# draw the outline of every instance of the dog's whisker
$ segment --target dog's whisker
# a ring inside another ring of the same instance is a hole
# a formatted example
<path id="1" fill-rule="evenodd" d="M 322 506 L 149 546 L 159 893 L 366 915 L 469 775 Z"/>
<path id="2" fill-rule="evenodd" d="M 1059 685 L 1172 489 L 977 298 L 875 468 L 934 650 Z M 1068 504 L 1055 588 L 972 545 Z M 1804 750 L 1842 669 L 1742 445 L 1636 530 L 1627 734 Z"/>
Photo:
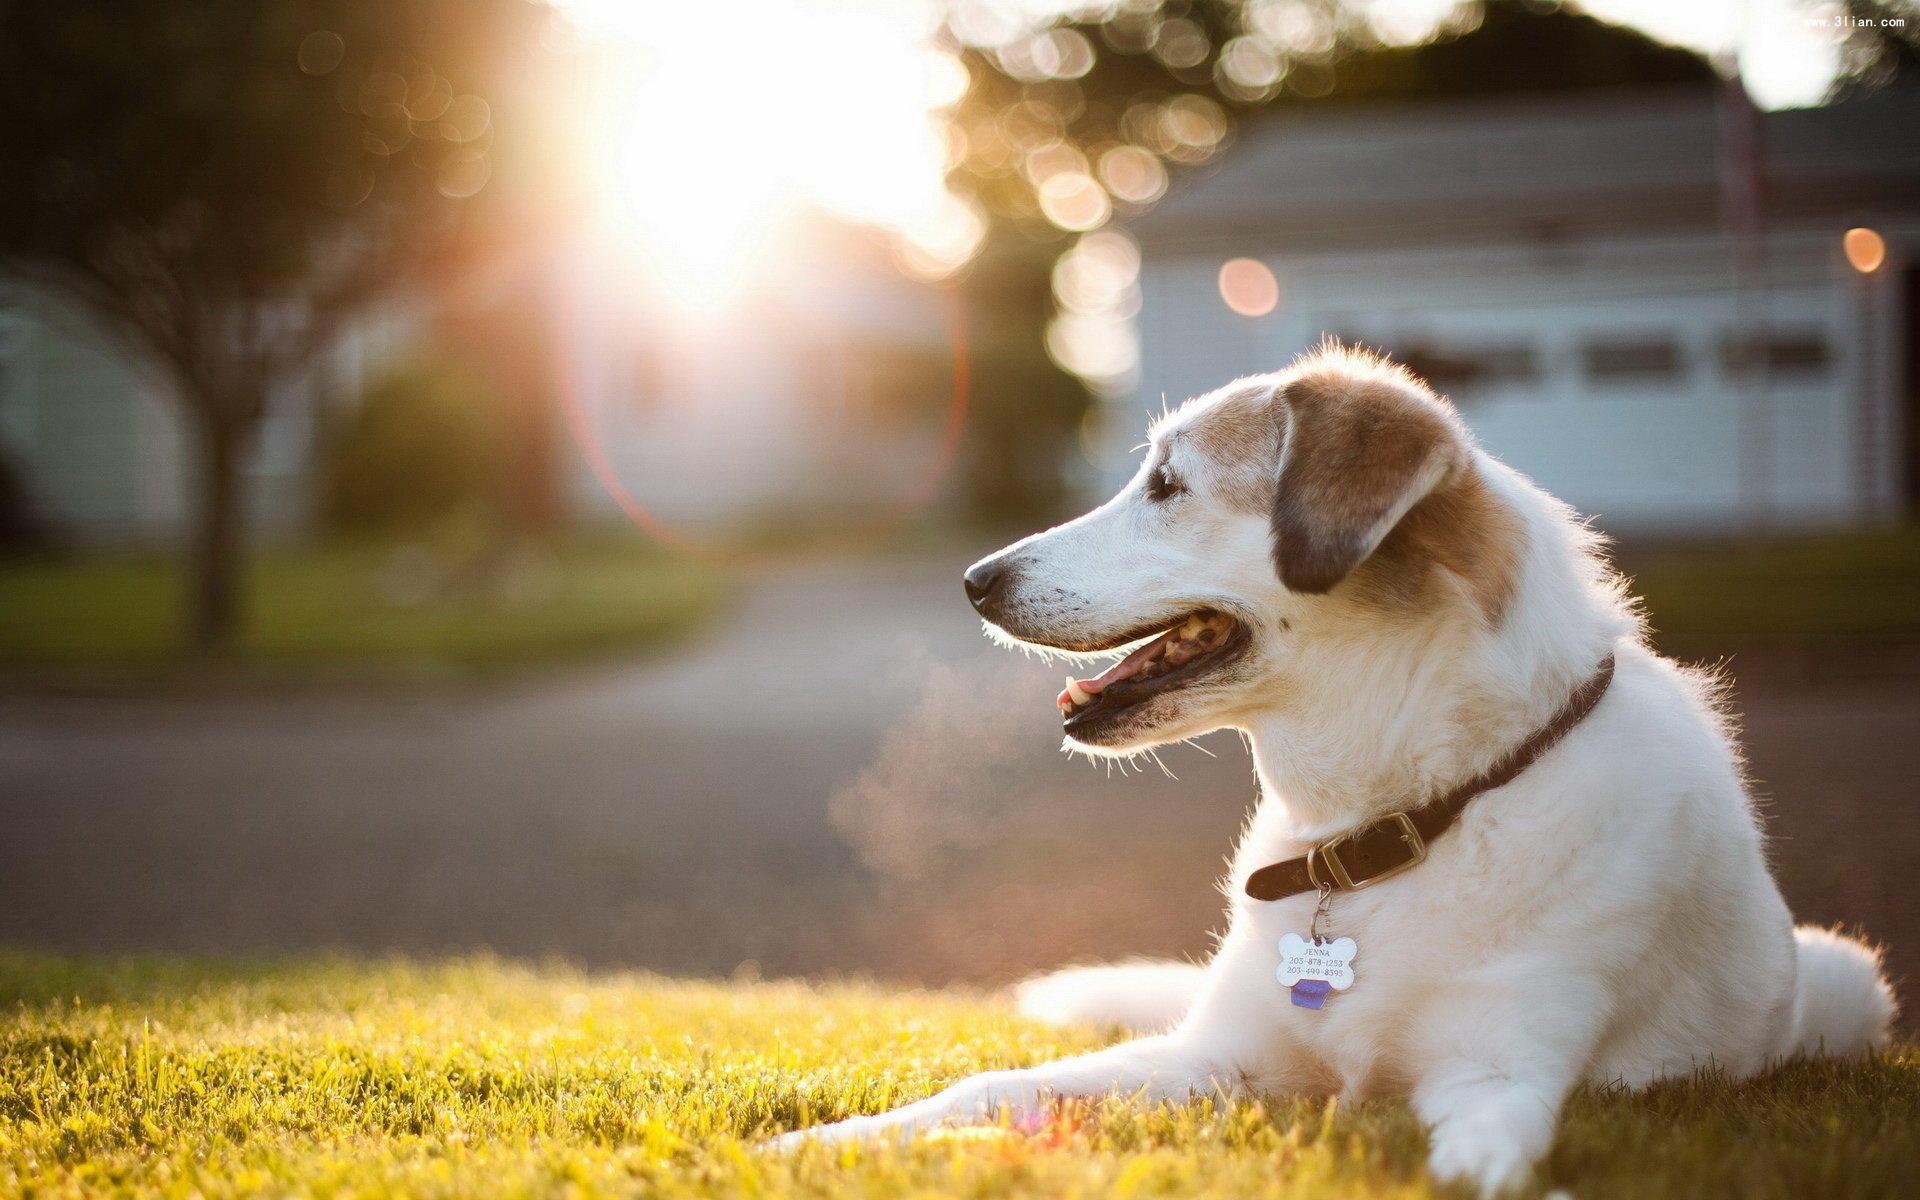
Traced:
<path id="1" fill-rule="evenodd" d="M 1156 750 L 1149 748 L 1144 752 L 1156 764 L 1164 775 L 1170 780 L 1177 781 L 1177 776 L 1162 760 Z"/>
<path id="2" fill-rule="evenodd" d="M 1218 755 L 1198 741 L 1202 734 L 1196 734 L 1180 740 L 1177 744 L 1190 747 L 1204 754 L 1208 757 L 1217 759 Z"/>

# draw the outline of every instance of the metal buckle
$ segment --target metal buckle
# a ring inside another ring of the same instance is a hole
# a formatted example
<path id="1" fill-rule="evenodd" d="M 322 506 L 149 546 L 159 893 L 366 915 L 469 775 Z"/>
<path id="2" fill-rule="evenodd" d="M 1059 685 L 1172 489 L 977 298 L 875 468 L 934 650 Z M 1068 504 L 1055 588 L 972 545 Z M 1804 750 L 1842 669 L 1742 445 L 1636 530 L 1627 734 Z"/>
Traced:
<path id="1" fill-rule="evenodd" d="M 1312 847 L 1306 857 L 1306 866 L 1309 879 L 1316 888 L 1323 890 L 1336 886 L 1343 890 L 1359 890 L 1398 875 L 1421 863 L 1427 855 L 1427 848 L 1411 818 L 1405 812 L 1397 812 Z M 1389 867 L 1370 877 L 1355 881 L 1338 855 L 1338 847 L 1389 822 L 1396 822 L 1400 828 L 1399 838 L 1409 847 L 1410 857 L 1403 862 Z M 1319 878 L 1317 865 L 1323 858 L 1333 878 L 1332 884 Z"/>

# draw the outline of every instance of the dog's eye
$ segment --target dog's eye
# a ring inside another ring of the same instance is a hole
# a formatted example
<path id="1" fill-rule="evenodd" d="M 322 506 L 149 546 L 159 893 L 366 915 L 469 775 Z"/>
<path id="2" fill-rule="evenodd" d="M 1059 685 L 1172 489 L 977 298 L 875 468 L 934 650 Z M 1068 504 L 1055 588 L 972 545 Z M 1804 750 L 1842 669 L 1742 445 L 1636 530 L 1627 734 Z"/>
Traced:
<path id="1" fill-rule="evenodd" d="M 1187 491 L 1184 485 L 1166 464 L 1161 464 L 1150 473 L 1146 482 L 1146 491 L 1149 499 L 1156 502 L 1162 502 Z"/>

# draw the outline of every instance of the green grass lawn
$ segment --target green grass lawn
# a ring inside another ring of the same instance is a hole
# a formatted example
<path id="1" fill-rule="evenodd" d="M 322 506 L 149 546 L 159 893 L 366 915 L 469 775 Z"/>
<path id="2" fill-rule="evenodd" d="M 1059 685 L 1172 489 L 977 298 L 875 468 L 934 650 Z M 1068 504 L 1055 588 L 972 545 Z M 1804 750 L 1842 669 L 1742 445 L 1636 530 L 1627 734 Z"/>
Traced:
<path id="1" fill-rule="evenodd" d="M 79 961 L 0 952 L 0 1196 L 426 1195 L 865 1196 L 1426 1196 L 1423 1136 L 1402 1104 L 1298 1101 L 1137 1111 L 1119 1102 L 1064 1116 L 1042 1132 L 940 1137 L 909 1148 L 815 1150 L 785 1160 L 756 1152 L 753 1139 L 768 1130 L 900 1104 L 974 1070 L 1023 1064 L 1095 1046 L 1101 1038 L 1033 1027 L 987 997 L 780 984 L 726 986 L 473 961 L 428 965 L 303 961 L 250 965 L 149 960 Z M 1912 1196 L 1920 1157 L 1920 1052 L 1911 1049 L 1848 1068 L 1803 1064 L 1741 1087 L 1700 1079 L 1637 1095 L 1589 1092 L 1575 1098 L 1545 1180 L 1582 1198 Z"/>
<path id="2" fill-rule="evenodd" d="M 1772 645 L 1829 645 L 1837 643 L 1920 642 L 1920 525 L 1887 532 L 1780 538 L 1707 547 L 1625 548 L 1618 558 L 1632 579 L 1634 592 L 1644 598 L 1657 641 L 1666 649 L 1682 655 L 1711 655 Z"/>
<path id="3" fill-rule="evenodd" d="M 380 545 L 352 545 L 260 554 L 250 567 L 248 627 L 230 670 L 301 675 L 336 672 L 357 677 L 467 675 L 642 647 L 699 624 L 718 604 L 722 591 L 715 573 L 626 540 L 582 540 L 524 557 L 508 569 L 464 580 L 447 568 Z M 165 672 L 182 665 L 184 575 L 176 562 L 158 557 L 0 563 L 0 667 L 143 675 Z"/>

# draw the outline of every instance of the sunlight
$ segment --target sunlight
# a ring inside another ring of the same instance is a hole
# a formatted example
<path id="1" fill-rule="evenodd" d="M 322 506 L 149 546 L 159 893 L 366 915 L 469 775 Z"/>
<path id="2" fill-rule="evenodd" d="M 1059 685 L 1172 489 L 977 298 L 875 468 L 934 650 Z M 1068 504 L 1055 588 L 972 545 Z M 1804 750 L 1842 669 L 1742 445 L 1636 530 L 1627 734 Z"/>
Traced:
<path id="1" fill-rule="evenodd" d="M 1806 4 L 1796 0 L 1693 0 L 1679 5 L 1667 0 L 1586 0 L 1579 6 L 1605 20 L 1626 24 L 1656 39 L 1712 57 L 1736 60 L 1746 90 L 1760 107 L 1771 110 L 1817 104 L 1839 75 L 1841 29 L 1835 22 L 1841 13 L 1840 5 L 1827 3 Z"/>
<path id="2" fill-rule="evenodd" d="M 722 16 L 689 8 L 668 11 L 611 0 L 565 0 L 562 7 L 603 68 L 591 91 L 589 147 L 600 223 L 648 262 L 663 289 L 683 305 L 698 309 L 724 305 L 768 260 L 768 249 L 795 216 L 810 208 L 897 234 L 903 263 L 923 276 L 946 275 L 972 257 L 985 224 L 943 186 L 948 149 L 940 112 L 961 97 L 968 81 L 959 60 L 931 44 L 937 25 L 932 7 L 915 3 L 740 0 Z"/>
<path id="3" fill-rule="evenodd" d="M 796 218 L 813 210 L 891 233 L 900 266 L 923 278 L 945 278 L 972 260 L 986 234 L 985 216 L 944 184 L 952 150 L 944 116 L 968 89 L 967 69 L 939 41 L 941 18 L 949 11 L 960 39 L 1050 78 L 1084 73 L 1095 51 L 1082 39 L 1061 44 L 1033 32 L 1077 8 L 1066 0 L 969 0 L 952 7 L 929 0 L 734 0 L 716 8 L 636 4 L 628 0 L 554 0 L 585 54 L 585 151 L 603 244 L 627 247 L 661 291 L 690 311 L 720 308 L 782 265 L 773 245 L 798 231 Z M 1784 0 L 1716 0 L 1679 8 L 1653 0 L 1589 0 L 1581 7 L 1675 43 L 1739 59 L 1762 106 L 1805 103 L 1831 84 L 1838 54 L 1832 32 Z M 1050 175 L 1039 187 L 1040 210 L 1058 229 L 1089 233 L 1116 215 L 1112 200 L 1149 204 L 1168 186 L 1164 164 L 1141 147 L 1118 146 Z M 1201 97 L 1183 96 L 1166 107 L 1167 157 L 1197 162 L 1211 155 L 1225 131 L 1224 113 Z M 1396 44 L 1428 38 L 1459 9 L 1459 0 L 1363 0 L 1362 7 L 1380 36 Z M 1264 95 L 1278 85 L 1274 64 L 1242 37 L 1223 61 L 1231 79 Z M 1318 35 L 1295 24 L 1305 9 L 1267 0 L 1248 9 L 1262 35 L 1298 43 Z"/>

